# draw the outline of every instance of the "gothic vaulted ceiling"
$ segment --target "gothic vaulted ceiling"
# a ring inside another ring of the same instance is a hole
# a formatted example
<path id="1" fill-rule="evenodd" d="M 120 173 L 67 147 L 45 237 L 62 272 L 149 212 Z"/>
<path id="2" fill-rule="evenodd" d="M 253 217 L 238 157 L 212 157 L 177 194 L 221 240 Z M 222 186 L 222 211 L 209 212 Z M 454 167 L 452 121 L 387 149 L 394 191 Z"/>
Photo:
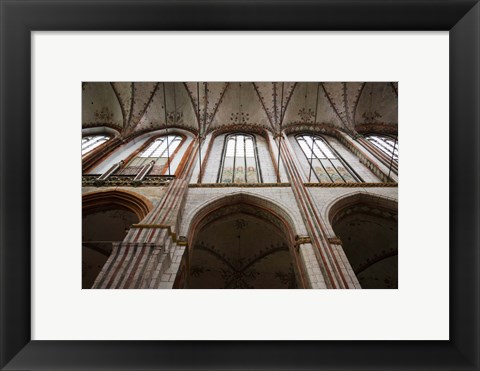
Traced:
<path id="1" fill-rule="evenodd" d="M 396 133 L 398 121 L 398 84 L 394 82 L 182 82 L 85 82 L 81 85 L 83 90 L 82 109 L 82 123 L 84 128 L 90 127 L 105 126 L 118 130 L 123 137 L 137 133 L 160 129 L 166 126 L 183 128 L 202 135 L 218 128 L 257 126 L 275 132 L 297 126 L 317 126 L 333 127 L 348 132 L 362 132 L 379 129 Z"/>

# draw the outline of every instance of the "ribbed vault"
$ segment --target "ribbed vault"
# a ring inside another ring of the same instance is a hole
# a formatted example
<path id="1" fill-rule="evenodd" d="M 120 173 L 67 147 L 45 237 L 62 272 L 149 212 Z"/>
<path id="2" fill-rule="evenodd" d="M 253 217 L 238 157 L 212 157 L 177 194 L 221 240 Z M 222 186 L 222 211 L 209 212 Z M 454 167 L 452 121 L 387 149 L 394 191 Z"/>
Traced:
<path id="1" fill-rule="evenodd" d="M 398 83 L 394 82 L 138 82 L 83 82 L 82 121 L 83 127 L 108 126 L 120 131 L 123 138 L 132 134 L 156 130 L 166 127 L 176 127 L 185 129 L 201 135 L 217 129 L 249 125 L 257 126 L 275 133 L 289 127 L 308 125 L 320 125 L 335 128 L 349 133 L 375 131 L 396 132 L 398 121 Z"/>

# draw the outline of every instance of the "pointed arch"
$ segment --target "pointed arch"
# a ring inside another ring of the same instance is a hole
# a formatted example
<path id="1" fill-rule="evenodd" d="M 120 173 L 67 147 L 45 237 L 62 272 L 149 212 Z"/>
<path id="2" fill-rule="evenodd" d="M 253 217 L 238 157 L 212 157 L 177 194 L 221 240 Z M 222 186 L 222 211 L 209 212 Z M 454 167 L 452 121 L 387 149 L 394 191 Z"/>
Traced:
<path id="1" fill-rule="evenodd" d="M 118 190 L 97 191 L 85 194 L 82 197 L 82 209 L 84 214 L 103 207 L 117 206 L 133 212 L 137 216 L 140 221 L 145 218 L 148 213 L 153 209 L 153 203 L 145 197 L 137 193 L 125 190 Z"/>
<path id="2" fill-rule="evenodd" d="M 226 195 L 215 200 L 204 203 L 191 213 L 191 218 L 186 220 L 187 226 L 187 231 L 186 235 L 188 242 L 189 249 L 193 250 L 197 235 L 208 225 L 223 218 L 236 213 L 241 213 L 248 214 L 272 224 L 284 238 L 288 245 L 285 249 L 289 251 L 292 262 L 298 279 L 297 280 L 301 287 L 306 288 L 307 284 L 306 274 L 299 255 L 295 248 L 296 244 L 296 232 L 294 219 L 283 205 L 282 206 L 275 201 L 265 197 L 242 192 Z M 274 251 L 259 251 L 260 256 L 265 256 Z M 213 249 L 212 253 L 217 253 Z M 204 248 L 208 249 L 208 245 Z"/>

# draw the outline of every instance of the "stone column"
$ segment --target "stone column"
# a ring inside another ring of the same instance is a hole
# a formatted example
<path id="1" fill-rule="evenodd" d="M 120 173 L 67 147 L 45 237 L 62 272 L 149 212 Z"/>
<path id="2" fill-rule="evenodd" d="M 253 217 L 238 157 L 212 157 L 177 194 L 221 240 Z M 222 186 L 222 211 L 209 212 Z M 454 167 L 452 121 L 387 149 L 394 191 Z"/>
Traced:
<path id="1" fill-rule="evenodd" d="M 346 275 L 345 265 L 343 261 L 339 259 L 336 247 L 328 240 L 325 225 L 320 213 L 309 191 L 304 184 L 299 170 L 296 165 L 296 161 L 289 143 L 285 134 L 282 134 L 284 139 L 280 141 L 281 149 L 281 156 L 296 200 L 310 239 L 311 243 L 305 243 L 305 246 L 300 246 L 299 250 L 304 260 L 311 284 L 316 287 L 340 289 L 351 288 L 355 288 L 354 282 Z M 317 268 L 315 265 L 315 259 L 317 263 Z"/>

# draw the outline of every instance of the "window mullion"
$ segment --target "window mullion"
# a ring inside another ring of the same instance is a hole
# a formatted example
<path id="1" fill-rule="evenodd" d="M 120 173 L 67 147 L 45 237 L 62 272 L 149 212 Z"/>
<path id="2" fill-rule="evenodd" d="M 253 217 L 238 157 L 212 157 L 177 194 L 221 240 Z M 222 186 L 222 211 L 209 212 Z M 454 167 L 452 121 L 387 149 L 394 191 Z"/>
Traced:
<path id="1" fill-rule="evenodd" d="M 85 143 L 84 150 L 88 149 L 92 144 L 92 142 L 93 142 L 95 138 L 91 137 L 92 138 L 87 138 L 84 143 Z"/>
<path id="2" fill-rule="evenodd" d="M 336 172 L 338 174 L 345 184 L 346 183 L 348 182 L 345 179 L 338 170 L 336 165 L 333 162 L 330 155 L 329 157 L 328 154 L 319 147 L 320 150 L 325 157 L 331 165 L 335 173 Z M 329 147 L 328 149 L 328 145 L 325 140 L 322 139 L 322 142 L 329 151 L 333 154 L 332 150 Z M 343 162 L 336 156 L 334 156 L 334 160 L 335 159 L 341 163 Z M 333 179 L 330 177 L 332 180 L 333 183 Z"/>
<path id="3" fill-rule="evenodd" d="M 173 141 L 169 141 L 167 138 L 167 144 L 165 148 L 162 152 L 158 157 L 159 158 L 163 158 L 165 157 L 165 153 L 167 153 L 167 161 L 168 161 L 170 156 L 169 149 Z"/>
<path id="4" fill-rule="evenodd" d="M 313 158 L 314 154 L 313 150 L 313 146 L 315 142 L 315 138 L 313 138 L 312 144 L 311 148 L 308 144 L 308 142 L 302 136 L 302 138 L 307 146 L 309 146 L 310 149 L 310 167 L 309 180 L 310 183 L 311 179 L 311 175 L 312 171 L 317 179 L 317 183 L 318 181 L 320 184 L 320 180 L 318 176 L 314 170 L 313 165 Z"/>
<path id="5" fill-rule="evenodd" d="M 252 144 L 254 152 L 254 161 L 256 165 L 256 169 L 257 181 L 259 183 L 263 182 L 263 180 L 261 176 L 259 159 L 258 156 L 258 151 L 256 143 L 256 142 L 257 141 L 252 139 Z M 278 163 L 277 166 L 279 166 Z"/>
<path id="6" fill-rule="evenodd" d="M 81 145 L 82 156 L 90 152 L 94 149 L 98 147 L 110 139 L 110 137 L 102 135 L 97 135 L 93 136 L 87 136 L 82 138 L 82 147 Z"/>
<path id="7" fill-rule="evenodd" d="M 87 140 L 86 145 L 84 148 L 86 150 L 90 148 L 96 144 L 99 140 L 99 138 L 97 137 L 92 137 Z"/>
<path id="8" fill-rule="evenodd" d="M 316 138 L 314 136 L 313 138 L 312 151 L 316 159 L 318 160 L 322 167 L 324 171 L 327 175 L 331 182 L 334 183 L 333 179 L 325 167 L 325 166 L 321 160 L 313 151 L 313 146 L 316 145 L 320 152 L 327 160 L 328 158 L 317 143 L 315 142 Z M 331 164 L 331 161 L 330 162 Z M 319 181 L 320 183 L 320 180 Z"/>
<path id="9" fill-rule="evenodd" d="M 374 137 L 374 141 L 378 148 L 391 155 L 392 153 L 392 149 L 387 146 L 384 142 L 383 139 L 376 137 Z"/>
<path id="10" fill-rule="evenodd" d="M 235 136 L 234 154 L 233 159 L 233 164 L 232 179 L 232 183 L 236 182 L 235 181 L 236 167 L 236 160 L 237 152 L 236 154 L 237 148 L 237 142 L 238 136 Z"/>
<path id="11" fill-rule="evenodd" d="M 225 170 L 225 165 L 227 158 L 229 143 L 229 137 L 227 136 L 225 136 L 224 148 L 222 153 L 222 157 L 221 159 L 219 175 L 217 178 L 217 182 L 219 183 L 223 183 Z"/>
<path id="12" fill-rule="evenodd" d="M 153 156 L 152 156 L 155 152 L 161 145 L 163 142 L 163 138 L 156 140 L 158 143 L 153 149 L 149 155 L 144 157 L 142 156 L 140 156 L 142 159 L 138 165 L 140 167 L 144 165 L 147 161 L 151 161 Z M 155 145 L 155 142 L 148 146 L 147 148 L 143 153 L 147 152 L 149 151 L 151 147 Z"/>
<path id="13" fill-rule="evenodd" d="M 244 165 L 245 163 L 244 170 L 244 175 L 245 183 L 248 183 L 247 176 L 247 160 L 246 153 L 247 137 L 245 136 L 243 136 L 244 144 L 244 149 L 243 147 L 244 153 Z"/>

